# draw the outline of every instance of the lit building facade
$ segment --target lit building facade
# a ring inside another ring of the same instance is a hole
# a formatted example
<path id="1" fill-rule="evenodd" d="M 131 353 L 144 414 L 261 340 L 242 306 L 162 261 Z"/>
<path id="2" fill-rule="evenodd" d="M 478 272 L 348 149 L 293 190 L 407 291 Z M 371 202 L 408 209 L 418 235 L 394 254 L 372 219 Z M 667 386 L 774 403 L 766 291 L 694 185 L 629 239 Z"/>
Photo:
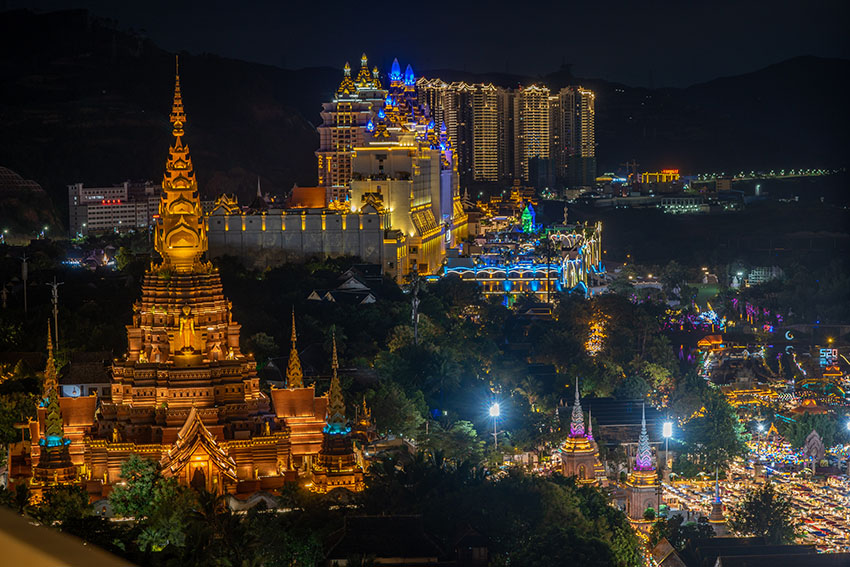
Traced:
<path id="1" fill-rule="evenodd" d="M 596 177 L 595 107 L 595 92 L 580 86 L 569 86 L 560 90 L 553 104 L 557 109 L 553 109 L 552 126 L 554 130 L 552 134 L 552 147 L 556 152 L 553 156 L 556 177 L 565 180 L 568 187 L 593 187 Z"/>
<path id="2" fill-rule="evenodd" d="M 548 160 L 550 147 L 549 134 L 549 88 L 542 86 L 532 85 L 527 87 L 520 87 L 514 97 L 514 137 L 515 141 L 514 152 L 514 169 L 515 177 L 526 181 L 529 180 L 529 161 L 535 158 Z"/>
<path id="3" fill-rule="evenodd" d="M 383 108 L 378 110 L 367 125 L 367 137 L 363 146 L 355 147 L 352 159 L 351 210 L 356 213 L 369 205 L 388 214 L 387 235 L 407 236 L 407 271 L 416 271 L 421 274 L 435 273 L 441 269 L 446 248 L 455 246 L 466 234 L 467 218 L 460 201 L 458 173 L 454 150 L 445 125 L 437 125 L 424 107 L 420 106 L 415 77 L 409 64 L 403 75 L 396 59 L 390 73 L 388 94 Z"/>
<path id="4" fill-rule="evenodd" d="M 602 222 L 592 225 L 584 224 L 572 225 L 548 234 L 551 252 L 549 258 L 538 253 L 537 236 L 533 235 L 514 238 L 508 233 L 491 233 L 482 247 L 482 251 L 467 258 L 448 258 L 443 274 L 456 274 L 466 281 L 476 281 L 481 287 L 485 297 L 503 297 L 505 305 L 510 305 L 520 296 L 531 292 L 540 302 L 550 302 L 560 292 L 578 288 L 587 294 L 594 285 L 596 276 L 604 271 L 602 263 Z M 505 257 L 512 258 L 506 262 Z"/>
<path id="5" fill-rule="evenodd" d="M 346 206 L 340 207 L 340 200 L 325 206 L 318 202 L 284 208 L 273 207 L 263 211 L 243 210 L 234 197 L 223 195 L 217 201 L 207 219 L 210 257 L 232 255 L 243 259 L 249 266 L 262 267 L 305 261 L 314 257 L 357 256 L 367 263 L 380 264 L 388 276 L 398 279 L 407 273 L 407 236 L 398 231 L 390 231 L 389 212 L 379 206 L 365 205 L 355 212 Z"/>
<path id="6" fill-rule="evenodd" d="M 110 187 L 86 187 L 81 183 L 68 185 L 69 225 L 69 233 L 71 237 L 84 236 L 90 233 L 103 232 L 125 232 L 130 230 L 147 229 L 152 226 L 159 207 L 160 190 L 150 182 L 140 183 L 123 182 L 123 184 Z"/>
<path id="7" fill-rule="evenodd" d="M 366 125 L 372 117 L 383 105 L 387 91 L 382 88 L 377 66 L 370 71 L 367 56 L 362 54 L 360 69 L 356 77 L 352 79 L 350 65 L 346 63 L 344 69 L 344 77 L 336 92 L 332 101 L 324 104 L 321 112 L 322 124 L 318 127 L 320 146 L 316 153 L 318 160 L 318 180 L 319 186 L 325 187 L 330 200 L 345 200 L 352 175 L 351 162 L 352 148 L 363 145 L 366 134 Z"/>

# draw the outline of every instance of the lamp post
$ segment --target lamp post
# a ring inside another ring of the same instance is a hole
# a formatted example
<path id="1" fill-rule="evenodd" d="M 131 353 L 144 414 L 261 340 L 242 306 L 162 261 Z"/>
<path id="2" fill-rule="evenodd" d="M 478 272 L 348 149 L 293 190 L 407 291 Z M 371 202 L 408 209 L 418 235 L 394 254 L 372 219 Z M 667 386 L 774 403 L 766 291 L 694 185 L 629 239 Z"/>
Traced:
<path id="1" fill-rule="evenodd" d="M 663 429 L 662 433 L 665 440 L 665 459 L 664 466 L 665 470 L 669 470 L 669 439 L 672 435 L 672 422 L 668 420 L 663 423 Z"/>
<path id="2" fill-rule="evenodd" d="M 489 414 L 493 419 L 493 423 L 494 429 L 493 433 L 494 437 L 494 448 L 498 450 L 498 441 L 497 420 L 500 415 L 500 407 L 499 403 L 493 403 L 489 409 Z"/>
<path id="3" fill-rule="evenodd" d="M 58 287 L 64 284 L 64 282 L 57 282 L 54 276 L 53 282 L 45 284 L 52 288 L 52 294 L 51 299 L 53 308 L 55 339 L 57 351 L 59 347 L 59 337 L 58 314 Z"/>

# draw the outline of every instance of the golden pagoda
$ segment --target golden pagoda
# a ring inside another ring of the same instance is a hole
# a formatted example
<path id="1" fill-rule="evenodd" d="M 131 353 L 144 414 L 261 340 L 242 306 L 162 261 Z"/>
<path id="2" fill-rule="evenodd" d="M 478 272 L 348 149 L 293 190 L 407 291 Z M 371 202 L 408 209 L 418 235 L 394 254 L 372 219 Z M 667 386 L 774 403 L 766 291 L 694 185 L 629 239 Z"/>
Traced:
<path id="1" fill-rule="evenodd" d="M 296 332 L 295 313 L 293 307 L 292 315 L 291 349 L 286 372 L 287 384 L 287 388 L 303 388 L 303 374 L 299 356 L 296 346 L 297 337 Z"/>
<path id="2" fill-rule="evenodd" d="M 297 479 L 299 467 L 306 473 L 321 448 L 328 398 L 315 395 L 314 386 L 302 387 L 300 363 L 291 360 L 290 389 L 273 389 L 270 397 L 261 392 L 254 359 L 240 351 L 240 325 L 232 319 L 231 303 L 224 296 L 219 271 L 203 259 L 208 243 L 190 151 L 183 141 L 186 119 L 177 74 L 171 118 L 174 139 L 166 164 L 155 245 L 162 261 L 152 264 L 141 280 L 141 298 L 133 306 L 132 324 L 127 325 L 128 351 L 112 365 L 111 401 L 98 404 L 97 396 L 59 397 L 51 343 L 45 375 L 45 400 L 38 409 L 38 419 L 30 424 L 31 438 L 45 441 L 32 447 L 33 483 L 36 488 L 49 482 L 82 482 L 93 499 L 105 496 L 120 479 L 121 464 L 134 454 L 156 461 L 165 476 L 217 493 L 250 494 L 259 490 L 272 490 Z"/>
<path id="3" fill-rule="evenodd" d="M 559 451 L 562 464 L 562 471 L 565 476 L 575 476 L 578 483 L 583 485 L 590 484 L 607 486 L 607 478 L 603 467 L 599 459 L 598 447 L 592 436 L 592 424 L 585 434 L 584 418 L 580 400 L 578 380 L 576 378 L 575 400 L 571 416 L 570 433 Z"/>
<path id="4" fill-rule="evenodd" d="M 326 493 L 338 488 L 342 488 L 355 492 L 362 491 L 365 487 L 362 468 L 357 461 L 351 436 L 351 429 L 348 425 L 345 415 L 345 406 L 338 374 L 338 363 L 335 334 L 332 341 L 332 375 L 328 397 L 328 413 L 327 424 L 323 432 L 323 442 L 317 460 L 312 469 L 312 491 Z"/>

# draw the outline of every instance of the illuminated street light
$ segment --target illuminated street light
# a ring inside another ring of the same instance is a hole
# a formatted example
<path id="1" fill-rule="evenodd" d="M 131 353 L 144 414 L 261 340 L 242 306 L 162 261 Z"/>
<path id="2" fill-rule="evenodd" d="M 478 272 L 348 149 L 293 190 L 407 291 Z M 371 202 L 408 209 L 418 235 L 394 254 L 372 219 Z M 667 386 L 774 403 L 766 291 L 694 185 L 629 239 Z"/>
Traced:
<path id="1" fill-rule="evenodd" d="M 500 413 L 500 407 L 499 403 L 495 403 L 489 407 L 489 415 L 492 417 L 499 417 Z"/>
<path id="2" fill-rule="evenodd" d="M 665 469 L 669 469 L 669 439 L 672 435 L 672 431 L 673 425 L 671 421 L 665 421 L 663 424 L 662 434 L 665 439 Z"/>
<path id="3" fill-rule="evenodd" d="M 498 438 L 497 421 L 500 414 L 500 405 L 496 402 L 491 405 L 489 409 L 489 415 L 493 418 L 493 422 L 494 430 L 493 428 L 494 442 L 494 449 L 498 450 Z"/>

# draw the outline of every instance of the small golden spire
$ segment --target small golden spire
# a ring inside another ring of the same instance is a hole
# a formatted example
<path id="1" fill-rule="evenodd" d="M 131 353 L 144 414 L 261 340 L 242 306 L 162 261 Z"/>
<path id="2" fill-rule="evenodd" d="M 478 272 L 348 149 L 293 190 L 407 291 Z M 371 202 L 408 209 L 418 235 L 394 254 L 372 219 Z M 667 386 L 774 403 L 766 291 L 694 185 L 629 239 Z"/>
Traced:
<path id="1" fill-rule="evenodd" d="M 303 388 L 303 373 L 296 345 L 296 333 L 294 307 L 292 308 L 292 324 L 291 349 L 286 374 L 288 388 Z"/>
<path id="2" fill-rule="evenodd" d="M 47 332 L 47 341 L 48 359 L 53 359 L 53 351 L 52 330 L 50 320 L 48 317 L 47 324 L 48 329 Z"/>
<path id="3" fill-rule="evenodd" d="M 333 376 L 336 377 L 339 365 L 338 364 L 337 348 L 335 340 L 335 328 L 332 332 L 332 364 Z"/>
<path id="4" fill-rule="evenodd" d="M 172 110 L 170 116 L 170 121 L 173 125 L 173 135 L 179 139 L 183 134 L 183 127 L 186 122 L 186 118 L 183 106 L 180 86 L 179 69 L 179 56 L 175 56 L 175 85 Z"/>
<path id="5" fill-rule="evenodd" d="M 337 352 L 335 338 L 335 329 L 332 333 L 332 376 L 328 396 L 328 426 L 326 431 L 336 433 L 346 433 L 345 405 L 337 370 L 338 366 Z"/>

